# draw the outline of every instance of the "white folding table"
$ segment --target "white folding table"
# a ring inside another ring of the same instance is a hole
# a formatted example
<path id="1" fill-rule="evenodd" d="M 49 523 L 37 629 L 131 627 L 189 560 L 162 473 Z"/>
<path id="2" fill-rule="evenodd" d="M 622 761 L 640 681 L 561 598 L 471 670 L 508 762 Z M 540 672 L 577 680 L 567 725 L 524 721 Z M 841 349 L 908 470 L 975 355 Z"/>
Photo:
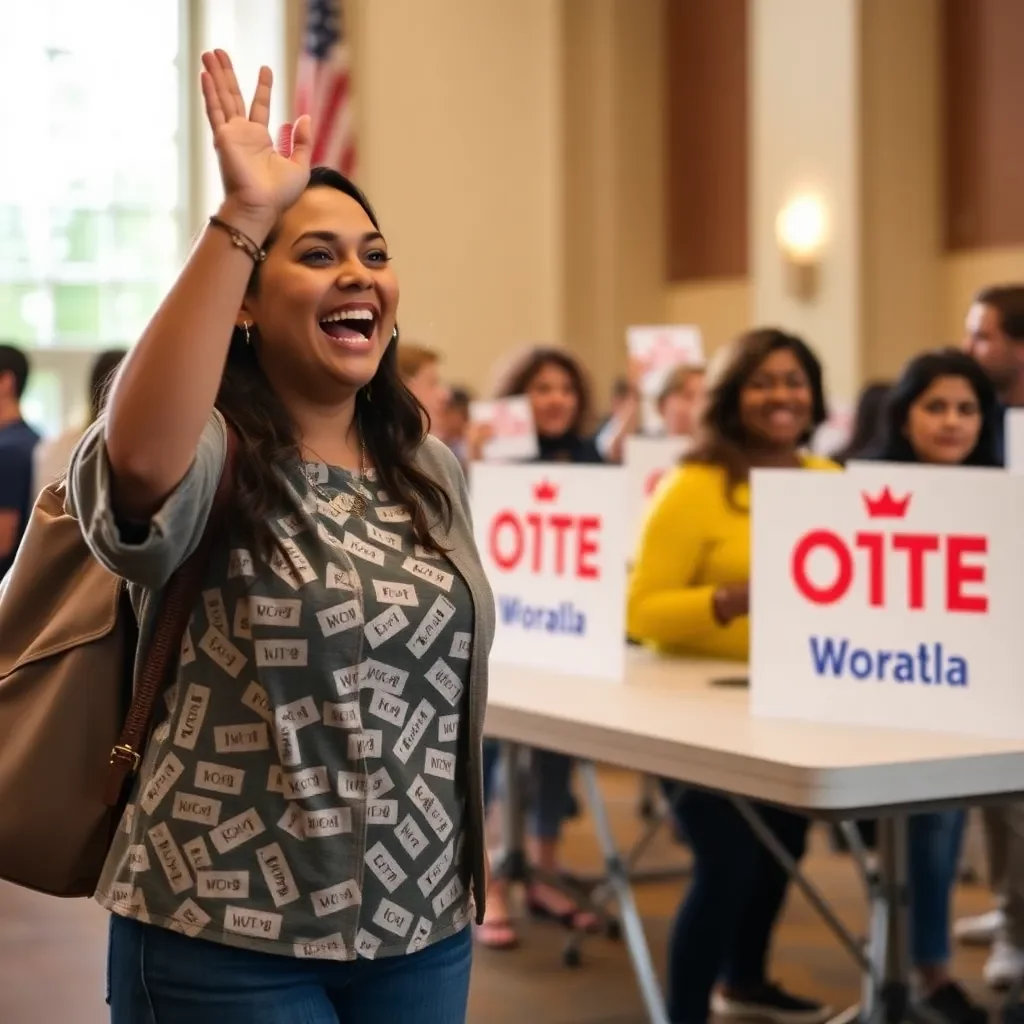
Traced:
<path id="1" fill-rule="evenodd" d="M 642 649 L 629 650 L 625 682 L 618 683 L 492 664 L 486 733 L 510 747 L 529 746 L 562 752 L 579 758 L 586 795 L 604 857 L 608 883 L 618 901 L 625 938 L 651 1022 L 668 1021 L 628 876 L 610 829 L 594 768 L 595 761 L 660 776 L 726 794 L 787 870 L 864 972 L 863 998 L 857 1013 L 872 1024 L 895 1024 L 914 1012 L 908 1001 L 909 966 L 906 953 L 906 815 L 911 812 L 1024 795 L 1024 741 L 988 739 L 929 732 L 756 719 L 749 714 L 747 689 L 732 684 L 747 671 L 737 663 L 662 659 Z M 843 927 L 820 894 L 801 874 L 764 825 L 751 801 L 765 801 L 833 821 L 876 816 L 880 821 L 879 877 L 866 877 L 873 918 L 867 950 Z M 522 859 L 522 821 L 509 772 L 506 807 L 511 809 L 505 836 L 507 856 Z"/>

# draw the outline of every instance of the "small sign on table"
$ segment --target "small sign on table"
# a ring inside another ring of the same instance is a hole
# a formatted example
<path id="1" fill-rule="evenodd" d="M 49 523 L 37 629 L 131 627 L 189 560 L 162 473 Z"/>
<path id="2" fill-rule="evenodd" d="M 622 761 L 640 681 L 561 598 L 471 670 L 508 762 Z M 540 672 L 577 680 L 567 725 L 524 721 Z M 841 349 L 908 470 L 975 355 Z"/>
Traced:
<path id="1" fill-rule="evenodd" d="M 1021 683 L 1024 553 L 1024 534 L 1019 523 L 1024 481 L 1000 470 L 913 466 L 874 463 L 854 465 L 845 473 L 766 469 L 752 473 L 751 705 L 754 715 L 1024 739 L 1024 687 Z"/>
<path id="2" fill-rule="evenodd" d="M 622 468 L 552 464 L 513 466 L 476 463 L 471 472 L 471 503 L 478 548 L 495 595 L 497 622 L 492 658 L 497 662 L 567 674 L 622 680 L 625 654 L 626 502 Z"/>
<path id="3" fill-rule="evenodd" d="M 628 531 L 630 556 L 636 552 L 649 503 L 654 491 L 666 473 L 677 465 L 692 443 L 691 439 L 684 437 L 648 437 L 637 435 L 626 438 L 624 449 L 624 465 L 627 479 L 629 524 Z"/>

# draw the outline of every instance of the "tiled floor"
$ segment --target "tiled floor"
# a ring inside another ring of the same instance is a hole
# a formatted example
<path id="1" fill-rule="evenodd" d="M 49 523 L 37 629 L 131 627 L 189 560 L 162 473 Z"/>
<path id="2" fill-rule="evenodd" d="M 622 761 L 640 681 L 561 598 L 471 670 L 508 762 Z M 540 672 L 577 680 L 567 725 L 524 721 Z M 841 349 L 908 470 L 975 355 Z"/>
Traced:
<path id="1" fill-rule="evenodd" d="M 100 1024 L 107 1019 L 104 1005 L 105 913 L 89 901 L 56 901 L 12 888 L 0 888 L 0 1024 Z M 474 1024 L 631 1024 L 645 1020 L 624 947 L 603 939 L 592 940 L 586 948 L 583 965 L 577 969 L 563 968 L 560 953 L 563 936 L 550 925 L 525 926 L 521 949 L 510 953 L 478 952 L 474 968 L 470 1021 Z M 841 1006 L 856 1000 L 858 977 L 854 966 L 797 894 L 789 902 L 774 959 L 776 974 L 790 986 Z M 820 836 L 810 861 L 810 874 L 823 886 L 846 923 L 858 927 L 864 919 L 863 902 L 849 862 L 830 853 Z M 637 892 L 659 971 L 663 963 L 667 928 L 683 882 L 641 885 Z M 616 828 L 624 838 L 636 831 L 635 800 L 637 789 L 632 777 L 606 772 L 604 786 Z M 596 866 L 596 850 L 585 818 L 570 826 L 567 858 L 572 866 L 585 870 Z M 957 967 L 978 994 L 983 952 L 959 951 Z M 973 886 L 958 893 L 958 909 L 968 913 L 987 908 L 986 892 Z M 657 845 L 647 863 L 665 865 L 680 860 L 680 850 L 665 840 Z"/>

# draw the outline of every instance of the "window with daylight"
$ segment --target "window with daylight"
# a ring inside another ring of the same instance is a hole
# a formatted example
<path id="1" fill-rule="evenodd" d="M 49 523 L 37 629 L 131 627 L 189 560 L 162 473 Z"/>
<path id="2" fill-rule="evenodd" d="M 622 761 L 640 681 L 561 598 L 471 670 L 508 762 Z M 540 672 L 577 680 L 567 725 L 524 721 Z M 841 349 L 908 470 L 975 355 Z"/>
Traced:
<path id="1" fill-rule="evenodd" d="M 19 344 L 37 354 L 36 402 L 52 404 L 56 355 L 132 344 L 155 309 L 181 263 L 185 242 L 187 156 L 186 75 L 181 74 L 185 39 L 185 0 L 30 0 L 5 13 L 5 31 L 0 34 L 0 115 L 5 143 L 0 172 L 0 342 Z"/>

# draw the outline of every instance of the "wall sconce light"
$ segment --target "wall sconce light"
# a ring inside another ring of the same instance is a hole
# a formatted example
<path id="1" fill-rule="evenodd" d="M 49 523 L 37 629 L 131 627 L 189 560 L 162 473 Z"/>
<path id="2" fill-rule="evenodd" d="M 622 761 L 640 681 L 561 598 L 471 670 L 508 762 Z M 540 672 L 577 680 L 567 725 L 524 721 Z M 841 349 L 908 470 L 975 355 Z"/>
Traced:
<path id="1" fill-rule="evenodd" d="M 790 200 L 779 212 L 776 219 L 776 237 L 779 248 L 786 265 L 788 290 L 801 300 L 808 301 L 817 293 L 819 270 L 827 233 L 827 215 L 824 203 L 817 195 L 808 193 L 799 195 Z"/>

